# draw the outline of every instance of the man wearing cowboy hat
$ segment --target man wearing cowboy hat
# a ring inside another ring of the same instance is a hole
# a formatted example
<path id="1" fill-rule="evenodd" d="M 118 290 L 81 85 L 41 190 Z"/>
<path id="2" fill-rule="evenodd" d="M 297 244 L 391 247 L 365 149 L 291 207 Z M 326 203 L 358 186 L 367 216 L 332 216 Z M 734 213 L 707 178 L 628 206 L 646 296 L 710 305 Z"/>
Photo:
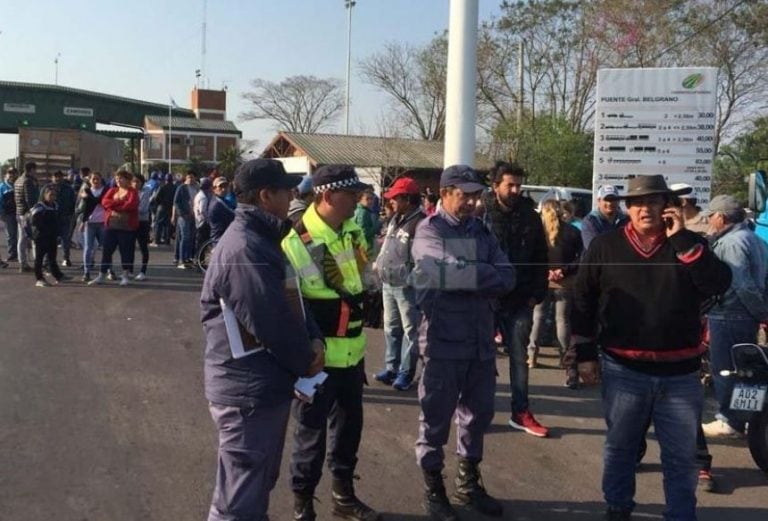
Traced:
<path id="1" fill-rule="evenodd" d="M 598 344 L 602 353 L 602 392 L 606 422 L 608 427 L 604 451 L 603 493 L 608 506 L 606 520 L 628 520 L 634 507 L 636 457 L 647 423 L 652 419 L 660 446 L 666 501 L 665 519 L 695 520 L 697 475 L 696 452 L 696 434 L 703 402 L 703 392 L 698 373 L 701 361 L 699 309 L 706 298 L 723 293 L 730 285 L 731 270 L 713 254 L 700 236 L 685 228 L 681 209 L 670 204 L 672 198 L 690 190 L 670 191 L 661 175 L 640 176 L 630 179 L 625 199 L 630 220 L 627 225 L 596 237 L 582 261 L 575 284 L 571 342 L 575 345 L 580 376 L 588 384 L 598 381 Z"/>

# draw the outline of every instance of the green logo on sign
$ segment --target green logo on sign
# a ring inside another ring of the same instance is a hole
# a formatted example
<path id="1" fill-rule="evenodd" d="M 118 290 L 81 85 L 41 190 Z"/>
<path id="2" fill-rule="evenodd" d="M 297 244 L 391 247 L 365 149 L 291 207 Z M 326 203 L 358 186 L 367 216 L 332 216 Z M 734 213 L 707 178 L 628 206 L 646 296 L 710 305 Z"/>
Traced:
<path id="1" fill-rule="evenodd" d="M 692 74 L 688 76 L 683 80 L 682 85 L 685 89 L 693 89 L 699 86 L 704 80 L 704 75 L 700 73 L 695 73 L 697 74 Z"/>

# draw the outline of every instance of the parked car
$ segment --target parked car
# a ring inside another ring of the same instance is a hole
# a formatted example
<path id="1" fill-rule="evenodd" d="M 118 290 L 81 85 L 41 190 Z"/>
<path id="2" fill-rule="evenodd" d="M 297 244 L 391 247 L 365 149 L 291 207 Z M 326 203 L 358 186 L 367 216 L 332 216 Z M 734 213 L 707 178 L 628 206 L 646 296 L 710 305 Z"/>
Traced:
<path id="1" fill-rule="evenodd" d="M 533 199 L 537 204 L 539 210 L 543 201 L 553 199 L 560 201 L 580 200 L 584 209 L 592 209 L 592 191 L 586 189 L 567 187 L 551 186 L 522 185 L 523 194 Z"/>

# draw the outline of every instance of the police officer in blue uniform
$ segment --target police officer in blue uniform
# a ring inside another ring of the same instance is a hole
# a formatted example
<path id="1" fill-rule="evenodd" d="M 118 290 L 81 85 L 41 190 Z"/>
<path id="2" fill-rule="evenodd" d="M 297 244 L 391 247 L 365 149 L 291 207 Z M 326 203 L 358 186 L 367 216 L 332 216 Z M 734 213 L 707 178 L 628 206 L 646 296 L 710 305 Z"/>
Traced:
<path id="1" fill-rule="evenodd" d="M 448 499 L 441 474 L 444 466 L 443 446 L 447 443 L 454 411 L 457 418 L 457 450 L 459 461 L 454 500 L 460 504 L 467 505 L 484 514 L 497 517 L 502 515 L 502 505 L 486 493 L 481 481 L 479 465 L 482 459 L 484 434 L 491 423 L 494 413 L 495 378 L 494 311 L 495 300 L 513 290 L 515 279 L 514 269 L 491 233 L 472 213 L 485 188 L 477 171 L 466 165 L 455 165 L 443 170 L 440 181 L 441 204 L 436 213 L 422 221 L 416 230 L 412 251 L 415 266 L 410 278 L 423 316 L 420 328 L 420 351 L 424 358 L 423 376 L 419 385 L 419 396 L 421 408 L 419 436 L 416 445 L 417 460 L 423 472 L 426 486 L 425 510 L 435 521 L 455 521 L 459 519 Z"/>

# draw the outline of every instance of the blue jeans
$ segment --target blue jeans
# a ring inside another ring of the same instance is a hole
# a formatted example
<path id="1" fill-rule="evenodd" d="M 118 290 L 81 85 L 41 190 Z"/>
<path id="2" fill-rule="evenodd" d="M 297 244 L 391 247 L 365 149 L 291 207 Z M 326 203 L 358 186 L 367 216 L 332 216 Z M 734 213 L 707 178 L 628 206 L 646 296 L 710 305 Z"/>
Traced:
<path id="1" fill-rule="evenodd" d="M 675 376 L 652 376 L 624 366 L 605 353 L 602 361 L 602 394 L 605 418 L 608 427 L 604 449 L 603 493 L 607 504 L 611 507 L 628 510 L 634 509 L 636 459 L 648 422 L 652 419 L 661 450 L 661 458 L 666 507 L 663 518 L 667 521 L 696 521 L 696 491 L 698 472 L 697 459 L 697 434 L 703 402 L 703 389 L 697 372 Z"/>
<path id="2" fill-rule="evenodd" d="M 104 246 L 105 228 L 103 223 L 94 223 L 88 222 L 85 227 L 84 234 L 84 246 L 83 250 L 84 266 L 84 274 L 89 276 L 94 264 L 94 259 L 97 241 L 102 247 Z"/>
<path id="3" fill-rule="evenodd" d="M 18 259 L 18 236 L 17 219 L 15 214 L 9 214 L 2 217 L 5 224 L 7 244 L 7 251 L 8 259 Z"/>
<path id="4" fill-rule="evenodd" d="M 530 337 L 528 350 L 530 354 L 538 353 L 540 345 L 540 340 L 541 332 L 546 320 L 545 313 L 548 303 L 554 305 L 555 311 L 556 330 L 558 343 L 560 344 L 560 353 L 563 354 L 569 348 L 570 338 L 570 311 L 572 298 L 570 289 L 562 288 L 550 288 L 544 301 L 535 306 L 533 314 L 533 324 Z"/>
<path id="5" fill-rule="evenodd" d="M 731 318 L 727 319 L 711 317 L 708 319 L 710 334 L 710 363 L 716 399 L 718 403 L 718 411 L 717 418 L 726 422 L 735 429 L 741 432 L 745 431 L 745 422 L 741 420 L 730 411 L 730 404 L 734 383 L 734 378 L 720 376 L 720 370 L 734 370 L 731 355 L 731 346 L 738 343 L 754 343 L 757 338 L 758 323 L 750 318 Z"/>
<path id="6" fill-rule="evenodd" d="M 387 370 L 394 372 L 399 372 L 411 374 L 415 368 L 414 360 L 417 352 L 418 327 L 420 318 L 420 312 L 416 306 L 413 288 L 392 286 L 388 284 L 383 284 L 382 292 L 383 302 L 383 324 L 385 344 L 385 361 Z"/>
<path id="7" fill-rule="evenodd" d="M 194 219 L 190 218 L 178 217 L 176 223 L 177 245 L 175 256 L 179 262 L 184 262 L 192 259 L 194 246 Z"/>
<path id="8" fill-rule="evenodd" d="M 515 311 L 501 311 L 497 313 L 497 324 L 501 331 L 503 343 L 507 348 L 509 355 L 509 371 L 511 390 L 511 410 L 513 414 L 521 413 L 529 409 L 528 392 L 529 369 L 527 364 L 528 358 L 527 348 L 529 341 L 532 325 L 533 308 L 524 305 Z"/>

